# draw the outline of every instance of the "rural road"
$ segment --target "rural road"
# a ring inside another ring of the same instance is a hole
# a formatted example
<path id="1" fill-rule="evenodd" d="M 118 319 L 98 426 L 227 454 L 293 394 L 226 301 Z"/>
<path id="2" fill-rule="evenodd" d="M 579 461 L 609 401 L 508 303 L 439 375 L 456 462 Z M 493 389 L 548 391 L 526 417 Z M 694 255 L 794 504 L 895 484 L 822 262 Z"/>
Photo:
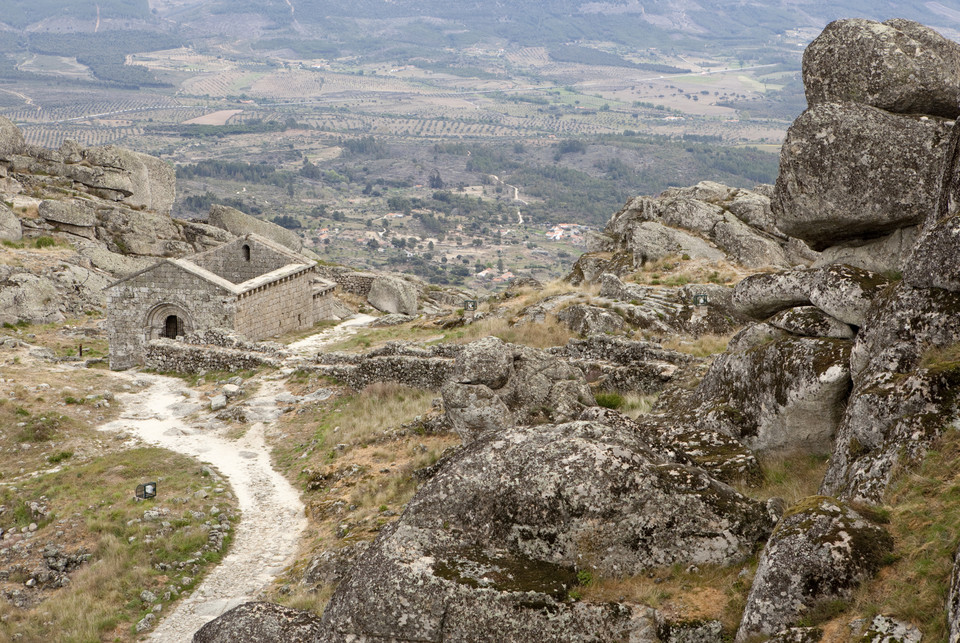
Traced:
<path id="1" fill-rule="evenodd" d="M 161 620 L 150 636 L 150 640 L 171 643 L 189 642 L 202 625 L 241 603 L 253 600 L 295 559 L 307 522 L 297 490 L 273 468 L 265 438 L 271 425 L 280 414 L 275 404 L 276 396 L 285 391 L 281 373 L 273 372 L 260 377 L 260 388 L 244 402 L 246 415 L 254 420 L 240 439 L 230 439 L 224 435 L 228 428 L 211 422 L 212 414 L 197 393 L 175 378 L 147 373 L 121 373 L 117 376 L 140 381 L 148 386 L 138 391 L 117 396 L 123 407 L 120 418 L 98 428 L 104 431 L 124 431 L 147 443 L 188 455 L 213 466 L 230 485 L 237 498 L 241 514 L 229 553 L 194 591 Z M 374 319 L 364 314 L 289 346 L 297 355 L 291 362 L 314 353 L 325 345 L 343 339 Z"/>

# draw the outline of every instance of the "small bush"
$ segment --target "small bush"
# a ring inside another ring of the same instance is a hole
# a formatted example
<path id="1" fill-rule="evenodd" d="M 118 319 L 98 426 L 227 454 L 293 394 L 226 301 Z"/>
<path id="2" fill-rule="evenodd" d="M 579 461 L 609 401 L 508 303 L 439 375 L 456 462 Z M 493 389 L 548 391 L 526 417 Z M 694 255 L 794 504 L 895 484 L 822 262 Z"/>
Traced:
<path id="1" fill-rule="evenodd" d="M 56 242 L 52 237 L 46 236 L 41 236 L 36 239 L 34 243 L 35 247 L 39 249 L 55 246 Z"/>
<path id="2" fill-rule="evenodd" d="M 600 406 L 605 408 L 616 409 L 620 408 L 624 403 L 624 399 L 621 394 L 614 392 L 600 392 L 595 395 L 596 403 Z"/>
<path id="3" fill-rule="evenodd" d="M 48 455 L 47 461 L 51 464 L 57 464 L 66 460 L 73 456 L 73 451 L 61 451 L 57 453 L 49 456 Z"/>

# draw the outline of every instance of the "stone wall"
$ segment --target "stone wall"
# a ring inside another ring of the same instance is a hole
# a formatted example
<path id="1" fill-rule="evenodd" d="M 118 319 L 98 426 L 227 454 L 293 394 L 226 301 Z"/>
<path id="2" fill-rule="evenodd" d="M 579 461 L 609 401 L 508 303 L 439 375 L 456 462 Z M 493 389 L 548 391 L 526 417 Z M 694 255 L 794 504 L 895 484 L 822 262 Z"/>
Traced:
<path id="1" fill-rule="evenodd" d="M 319 274 L 324 278 L 334 282 L 339 286 L 342 291 L 365 297 L 369 294 L 373 281 L 377 278 L 377 274 L 366 272 L 355 272 L 348 269 L 328 266 L 320 266 L 318 269 Z"/>
<path id="2" fill-rule="evenodd" d="M 313 316 L 314 322 L 322 320 L 331 319 L 337 316 L 337 301 L 335 296 L 336 286 L 332 285 L 322 288 L 314 287 L 313 298 Z"/>
<path id="3" fill-rule="evenodd" d="M 314 323 L 313 300 L 313 279 L 315 275 L 311 268 L 266 284 L 242 294 L 238 300 L 236 318 L 233 327 L 247 338 L 254 340 L 312 327 Z"/>
<path id="4" fill-rule="evenodd" d="M 594 388 L 625 393 L 633 392 L 648 394 L 659 392 L 680 373 L 682 368 L 697 362 L 692 356 L 664 348 L 654 343 L 629 340 L 617 337 L 595 335 L 583 340 L 573 339 L 564 346 L 547 349 L 548 352 L 579 368 Z"/>
<path id="5" fill-rule="evenodd" d="M 190 261 L 211 272 L 233 283 L 238 284 L 278 269 L 294 262 L 290 256 L 276 251 L 253 239 L 245 239 L 240 242 L 235 242 L 189 257 Z M 244 250 L 245 247 L 249 249 L 249 260 Z"/>
<path id="6" fill-rule="evenodd" d="M 319 353 L 316 358 L 318 365 L 312 369 L 333 377 L 358 390 L 376 382 L 392 381 L 416 388 L 432 390 L 439 390 L 445 381 L 451 377 L 455 363 L 454 358 L 463 350 L 461 345 L 440 345 L 427 348 L 412 346 L 402 342 L 391 342 L 384 346 L 362 354 L 354 354 L 338 352 Z"/>
<path id="7" fill-rule="evenodd" d="M 201 371 L 233 371 L 254 369 L 262 366 L 279 367 L 279 360 L 269 357 L 262 353 L 210 346 L 203 346 L 167 339 L 157 339 L 147 343 L 145 354 L 145 366 L 163 372 L 195 373 Z"/>
<path id="8" fill-rule="evenodd" d="M 198 328 L 219 327 L 233 327 L 235 314 L 234 296 L 203 279 L 187 272 L 170 262 L 163 262 L 152 269 L 137 274 L 125 281 L 119 282 L 107 290 L 108 328 L 111 369 L 122 369 L 141 364 L 147 341 L 157 338 L 164 313 L 182 316 L 186 333 Z"/>

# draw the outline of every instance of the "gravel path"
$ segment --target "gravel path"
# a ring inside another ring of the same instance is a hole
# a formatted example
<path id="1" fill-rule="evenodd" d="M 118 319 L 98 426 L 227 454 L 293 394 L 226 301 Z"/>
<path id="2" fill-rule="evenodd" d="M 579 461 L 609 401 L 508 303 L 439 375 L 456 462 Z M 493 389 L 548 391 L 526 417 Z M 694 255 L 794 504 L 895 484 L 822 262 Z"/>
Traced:
<path id="1" fill-rule="evenodd" d="M 125 409 L 119 419 L 102 426 L 101 430 L 126 432 L 148 443 L 191 456 L 214 466 L 232 487 L 242 513 L 229 554 L 174 611 L 164 616 L 150 636 L 150 640 L 175 643 L 192 641 L 193 633 L 204 624 L 237 605 L 254 599 L 294 560 L 301 536 L 307 525 L 298 491 L 273 469 L 264 437 L 280 413 L 275 404 L 276 395 L 285 392 L 279 372 L 265 376 L 257 393 L 245 402 L 247 416 L 256 419 L 241 439 L 233 440 L 221 435 L 228 428 L 211 422 L 211 414 L 195 392 L 178 379 L 154 374 L 133 373 L 120 375 L 149 384 L 143 390 L 118 396 Z M 293 351 L 303 356 L 315 353 L 325 345 L 349 336 L 374 318 L 360 316 L 289 346 Z"/>

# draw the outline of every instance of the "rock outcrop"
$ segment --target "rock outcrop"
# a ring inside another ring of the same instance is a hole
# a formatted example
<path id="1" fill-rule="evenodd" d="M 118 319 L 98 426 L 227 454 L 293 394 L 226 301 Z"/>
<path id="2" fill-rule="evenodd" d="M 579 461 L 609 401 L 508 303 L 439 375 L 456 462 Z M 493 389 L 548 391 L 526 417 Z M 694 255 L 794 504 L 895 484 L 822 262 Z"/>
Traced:
<path id="1" fill-rule="evenodd" d="M 803 80 L 808 104 L 855 102 L 902 114 L 928 114 L 953 119 L 960 115 L 960 45 L 927 27 L 912 21 L 897 19 L 881 23 L 863 19 L 843 19 L 828 24 L 820 35 L 806 48 L 803 58 Z"/>
<path id="2" fill-rule="evenodd" d="M 218 204 L 211 207 L 207 222 L 213 226 L 227 231 L 235 236 L 242 236 L 250 233 L 254 233 L 272 240 L 285 246 L 296 252 L 302 252 L 303 246 L 301 239 L 293 232 L 274 223 L 257 219 L 234 208 Z"/>
<path id="3" fill-rule="evenodd" d="M 312 643 L 318 640 L 323 631 L 320 625 L 320 619 L 312 613 L 265 602 L 250 602 L 237 606 L 204 625 L 193 636 L 192 643 L 234 643 L 240 641 L 282 641 L 286 643 Z"/>
<path id="4" fill-rule="evenodd" d="M 418 306 L 416 287 L 403 279 L 379 275 L 372 282 L 367 297 L 368 303 L 376 309 L 386 313 L 393 314 L 416 315 Z"/>
<path id="5" fill-rule="evenodd" d="M 713 261 L 724 260 L 750 267 L 785 267 L 814 260 L 814 254 L 801 249 L 802 244 L 790 239 L 775 226 L 772 214 L 770 198 L 761 192 L 734 188 L 711 182 L 703 182 L 691 188 L 671 188 L 656 197 L 641 196 L 630 201 L 612 217 L 602 233 L 590 237 L 589 252 L 581 257 L 567 279 L 574 283 L 595 281 L 605 271 L 619 276 L 639 268 L 646 262 L 673 256 L 685 256 Z"/>
<path id="6" fill-rule="evenodd" d="M 798 270 L 776 273 L 757 274 L 743 279 L 733 290 L 732 307 L 742 314 L 760 320 L 785 310 L 812 305 L 824 313 L 843 323 L 857 327 L 862 326 L 873 300 L 883 293 L 889 282 L 884 276 L 837 263 L 817 269 Z"/>
<path id="7" fill-rule="evenodd" d="M 697 469 L 662 462 L 634 433 L 591 422 L 508 429 L 486 435 L 465 446 L 422 487 L 398 521 L 383 530 L 336 592 L 323 616 L 335 642 L 361 638 L 369 641 L 410 640 L 536 641 L 549 640 L 617 641 L 654 640 L 657 632 L 649 610 L 638 606 L 569 602 L 568 597 L 577 584 L 577 569 L 593 569 L 602 573 L 623 574 L 674 563 L 730 562 L 742 559 L 774 523 L 765 506 L 741 495 Z"/>
<path id="8" fill-rule="evenodd" d="M 0 159 L 7 159 L 20 152 L 24 146 L 24 139 L 21 131 L 6 117 L 0 116 Z"/>
<path id="9" fill-rule="evenodd" d="M 899 115 L 857 103 L 820 103 L 812 106 L 791 125 L 781 150 L 780 169 L 773 206 L 778 227 L 785 233 L 802 240 L 819 251 L 844 240 L 874 237 L 923 222 L 927 212 L 934 208 L 944 152 L 950 129 L 948 122 L 936 117 Z"/>
<path id="10" fill-rule="evenodd" d="M 799 451 L 828 453 L 842 415 L 850 386 L 849 357 L 852 343 L 848 340 L 784 335 L 776 339 L 754 343 L 733 340 L 732 348 L 717 358 L 695 391 L 665 411 L 690 417 L 697 426 L 710 428 L 737 439 L 756 452 Z"/>
<path id="11" fill-rule="evenodd" d="M 855 588 L 879 569 L 885 555 L 892 550 L 893 541 L 883 528 L 842 503 L 828 497 L 813 497 L 788 511 L 781 520 L 762 554 L 736 638 L 738 642 L 745 641 L 756 635 L 772 635 L 795 623 L 808 611 L 820 603 L 849 597 Z"/>
<path id="12" fill-rule="evenodd" d="M 10 210 L 5 204 L 0 204 L 0 241 L 19 241 L 22 237 L 22 228 L 19 220 L 12 210 Z"/>
<path id="13" fill-rule="evenodd" d="M 545 352 L 525 346 L 509 344 L 495 337 L 488 337 L 465 346 L 456 359 L 455 368 L 441 391 L 447 420 L 466 444 L 485 434 L 525 424 L 568 421 L 577 418 L 584 408 L 596 404 L 581 370 Z"/>
<path id="14" fill-rule="evenodd" d="M 878 302 L 854 343 L 850 361 L 853 387 L 844 416 L 838 428 L 836 444 L 822 488 L 823 493 L 874 503 L 880 502 L 895 468 L 919 462 L 928 447 L 955 415 L 956 395 L 960 366 L 946 349 L 960 341 L 960 294 L 938 289 L 915 289 L 901 282 Z"/>
<path id="15" fill-rule="evenodd" d="M 547 349 L 548 352 L 579 368 L 590 385 L 602 391 L 636 392 L 646 394 L 656 393 L 698 360 L 692 356 L 672 350 L 662 348 L 659 344 L 603 335 L 595 335 L 584 339 L 572 339 L 564 346 Z"/>

